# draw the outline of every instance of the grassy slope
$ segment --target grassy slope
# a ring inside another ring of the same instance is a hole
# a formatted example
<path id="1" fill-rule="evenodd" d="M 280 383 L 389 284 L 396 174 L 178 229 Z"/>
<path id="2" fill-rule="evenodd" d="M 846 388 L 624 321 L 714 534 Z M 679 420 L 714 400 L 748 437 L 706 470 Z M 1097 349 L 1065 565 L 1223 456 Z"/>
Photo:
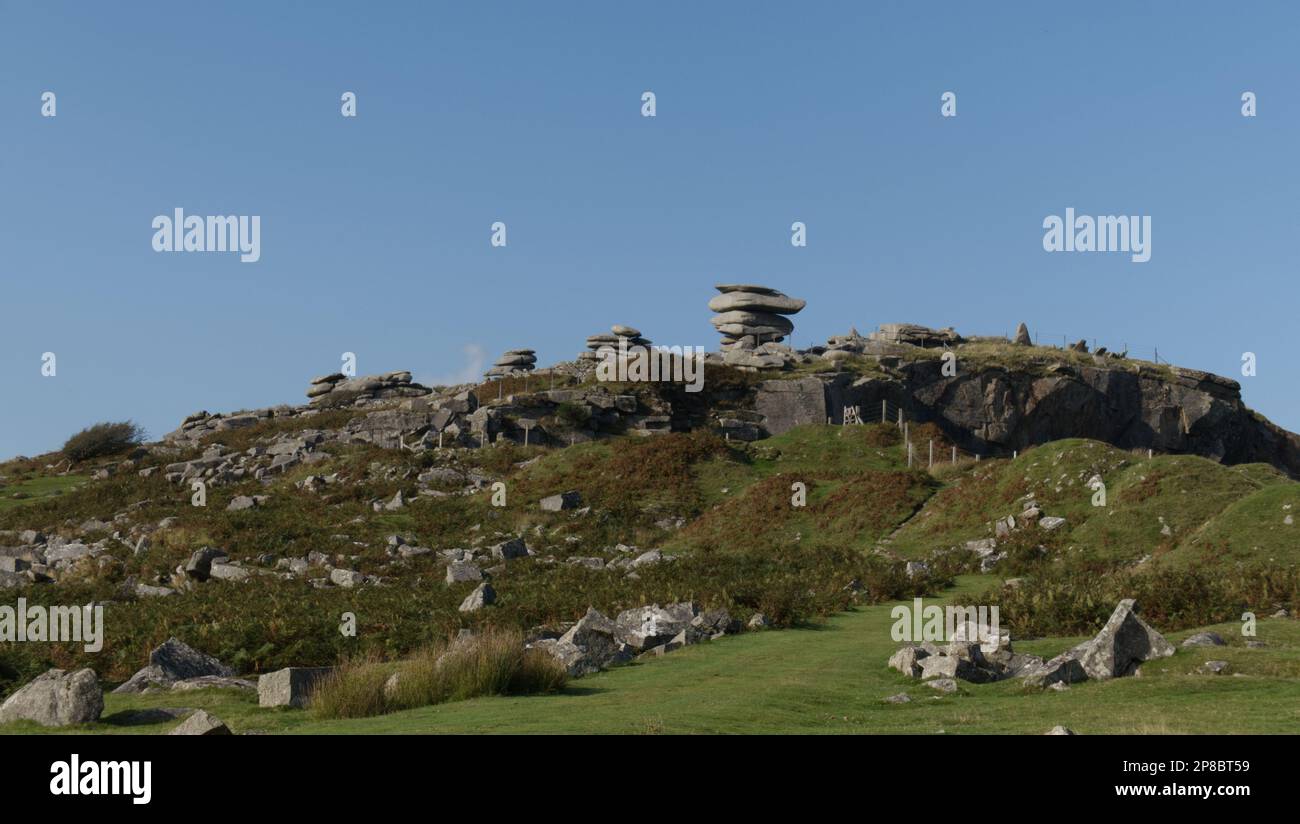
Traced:
<path id="1" fill-rule="evenodd" d="M 411 529 L 434 546 L 451 545 L 478 522 L 487 530 L 541 527 L 556 541 L 567 532 L 581 539 L 570 552 L 632 536 L 683 551 L 719 543 L 719 535 L 747 545 L 766 535 L 868 549 L 924 504 L 889 543 L 905 556 L 991 534 L 990 521 L 1021 510 L 1018 500 L 1032 489 L 1048 513 L 1070 519 L 1058 542 L 1114 558 L 1171 553 L 1171 561 L 1206 549 L 1229 558 L 1249 556 L 1294 563 L 1300 552 L 1284 519 L 1300 501 L 1300 487 L 1265 466 L 1225 467 L 1197 457 L 1134 455 L 1093 441 L 1062 441 L 1026 451 L 1014 461 L 989 461 L 928 473 L 907 470 L 894 428 L 807 426 L 745 448 L 735 443 L 725 454 L 668 460 L 648 442 L 644 453 L 593 444 L 566 450 L 486 451 L 465 456 L 498 461 L 509 476 L 513 506 L 497 521 L 485 498 L 430 500 L 398 513 L 368 518 L 364 527 L 347 521 L 367 512 L 366 495 L 387 495 L 403 484 L 374 484 L 327 515 L 311 497 L 290 491 L 295 475 L 277 482 L 267 510 L 225 514 L 223 489 L 215 506 L 199 512 L 166 500 L 183 497 L 160 482 L 127 476 L 87 485 L 49 506 L 47 518 L 106 516 L 130 501 L 152 497 L 149 518 L 178 512 L 182 519 L 163 565 L 172 564 L 200 537 L 251 551 L 301 549 L 342 528 L 364 542 L 362 569 L 388 531 Z M 892 651 L 887 607 L 871 607 L 835 616 L 819 627 L 742 636 L 582 680 L 561 696 L 478 700 L 361 721 L 315 723 L 303 712 L 262 712 L 249 699 L 225 693 L 109 698 L 103 730 L 157 732 L 171 724 L 126 728 L 110 723 L 122 709 L 145 706 L 207 706 L 241 730 L 295 731 L 566 730 L 627 731 L 1038 731 L 1062 722 L 1081 731 L 1275 731 L 1295 724 L 1300 672 L 1300 626 L 1290 621 L 1264 621 L 1261 637 L 1276 642 L 1270 649 L 1213 651 L 1250 675 L 1213 680 L 1184 674 L 1194 666 L 1185 655 L 1149 668 L 1152 679 L 1085 685 L 1063 694 L 1018 696 L 1016 685 L 963 686 L 964 696 L 930 701 L 930 690 L 888 671 L 883 663 Z M 147 605 L 130 622 L 162 636 L 178 627 L 229 635 L 232 616 L 216 621 L 220 606 L 170 599 L 167 604 Z M 615 598 L 578 570 L 563 570 L 564 579 L 531 581 L 530 565 L 502 577 L 503 610 L 539 583 L 580 598 Z M 319 625 L 309 631 L 329 634 L 340 602 L 402 595 L 398 590 L 328 591 L 299 594 Z M 588 502 L 611 507 L 609 518 L 590 520 L 537 512 L 535 500 L 565 488 L 580 488 Z M 291 610 L 248 613 L 247 650 L 263 641 L 256 627 L 275 616 L 283 633 L 298 634 Z M 1108 483 L 1108 507 L 1092 507 L 1086 481 L 1096 471 Z M 665 513 L 697 519 L 676 535 L 650 526 Z M 1053 639 L 1020 644 L 1027 651 L 1054 655 L 1078 639 Z M 808 508 L 796 511 L 788 506 L 792 479 L 809 483 Z M 377 454 L 362 450 L 335 463 L 362 470 Z M 917 700 L 904 706 L 878 704 L 880 697 L 905 689 Z M 412 611 L 452 605 L 462 593 L 444 596 Z M 509 469 L 512 462 L 537 454 L 541 459 L 524 468 Z M 533 605 L 520 616 L 535 621 L 548 607 Z M 207 649 L 217 638 L 184 632 Z M 651 601 L 666 593 L 643 592 L 624 595 Z M 237 590 L 208 587 L 203 600 Z M 133 670 L 139 655 L 131 655 L 121 669 Z M 391 634 L 395 625 L 362 628 Z M 955 594 L 977 591 L 973 579 Z M 1173 535 L 1161 535 L 1161 517 Z"/>
<path id="2" fill-rule="evenodd" d="M 305 711 L 258 709 L 254 698 L 221 691 L 179 695 L 107 696 L 106 721 L 81 729 L 93 732 L 162 732 L 175 722 L 126 728 L 112 723 L 124 709 L 162 706 L 205 706 L 241 732 L 334 733 L 572 732 L 615 733 L 768 732 L 849 733 L 1041 733 L 1060 723 L 1082 733 L 1300 732 L 1300 621 L 1262 620 L 1258 637 L 1269 644 L 1265 649 L 1246 649 L 1234 625 L 1215 627 L 1231 644 L 1227 648 L 1181 650 L 1172 658 L 1144 666 L 1142 677 L 1076 685 L 1066 692 L 1023 692 L 1016 681 L 990 685 L 962 684 L 959 694 L 936 698 L 932 689 L 886 668 L 885 661 L 897 645 L 890 637 L 890 604 L 848 611 L 813 627 L 733 637 L 582 679 L 560 695 L 478 699 L 360 720 L 317 722 Z M 1063 638 L 1020 643 L 1016 648 L 1050 656 L 1081 639 Z M 1228 660 L 1241 677 L 1188 674 L 1210 658 Z M 971 576 L 949 594 L 958 598 L 976 592 L 988 580 Z M 883 704 L 880 698 L 906 691 L 914 700 L 906 705 Z M 10 725 L 4 732 L 33 731 L 31 725 Z M 1189 631 L 1169 634 L 1176 643 Z"/>
<path id="3" fill-rule="evenodd" d="M 0 486 L 0 511 L 32 504 L 73 491 L 77 485 L 89 480 L 88 476 L 76 475 L 67 476 L 40 476 Z"/>
<path id="4" fill-rule="evenodd" d="M 1281 563 L 1300 563 L 1300 524 L 1286 525 L 1283 518 L 1294 510 L 1300 520 L 1300 486 L 1264 464 L 1226 466 L 1196 456 L 1176 455 L 1139 456 L 1095 441 L 1070 439 L 1028 449 L 1013 460 L 995 460 L 972 464 L 947 479 L 947 484 L 893 540 L 892 548 L 912 557 L 962 541 L 992 536 L 992 521 L 1024 510 L 1023 497 L 1032 492 L 1046 514 L 1065 517 L 1068 524 L 1053 538 L 1061 546 L 1072 546 L 1101 558 L 1134 561 L 1146 555 L 1170 555 L 1170 561 L 1191 561 L 1207 548 L 1222 558 L 1264 557 Z M 1094 506 L 1087 482 L 1096 473 L 1106 483 L 1106 507 Z"/>

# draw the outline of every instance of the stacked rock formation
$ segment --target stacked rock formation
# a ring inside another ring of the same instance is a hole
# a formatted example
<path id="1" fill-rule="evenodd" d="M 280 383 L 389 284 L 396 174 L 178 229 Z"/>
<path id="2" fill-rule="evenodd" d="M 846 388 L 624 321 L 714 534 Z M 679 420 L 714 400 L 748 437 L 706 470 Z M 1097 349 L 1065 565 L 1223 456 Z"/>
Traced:
<path id="1" fill-rule="evenodd" d="M 599 361 L 601 357 L 600 350 L 604 347 L 608 347 L 618 352 L 622 343 L 627 349 L 635 346 L 648 347 L 653 344 L 650 340 L 643 338 L 640 331 L 630 326 L 614 324 L 609 333 L 598 333 L 587 338 L 587 350 L 579 354 L 578 361 Z"/>
<path id="2" fill-rule="evenodd" d="M 753 349 L 765 343 L 780 342 L 793 331 L 793 323 L 787 316 L 799 312 L 807 304 L 804 300 L 790 297 L 773 288 L 749 284 L 719 284 L 714 287 L 722 294 L 710 299 L 708 307 L 717 314 L 710 321 L 722 336 L 722 350 L 727 351 L 737 349 Z"/>
<path id="3" fill-rule="evenodd" d="M 431 392 L 429 388 L 413 382 L 410 371 L 397 371 L 379 375 L 349 378 L 339 372 L 314 378 L 306 393 L 312 404 L 318 406 L 332 406 L 360 401 L 423 396 Z"/>
<path id="4" fill-rule="evenodd" d="M 497 359 L 493 366 L 485 373 L 485 377 L 502 377 L 529 372 L 535 369 L 536 361 L 535 350 L 529 349 L 513 349 L 507 351 Z"/>

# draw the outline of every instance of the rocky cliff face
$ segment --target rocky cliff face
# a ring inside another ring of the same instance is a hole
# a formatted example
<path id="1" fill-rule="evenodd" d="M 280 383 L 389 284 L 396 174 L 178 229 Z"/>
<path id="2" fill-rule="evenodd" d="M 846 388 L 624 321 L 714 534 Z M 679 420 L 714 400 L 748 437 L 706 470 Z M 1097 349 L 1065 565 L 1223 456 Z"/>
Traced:
<path id="1" fill-rule="evenodd" d="M 858 406 L 866 420 L 879 420 L 881 400 L 903 411 L 908 420 L 935 423 L 961 448 L 984 455 L 997 455 L 1062 438 L 1088 437 L 1124 448 L 1150 448 L 1160 452 L 1195 454 L 1228 463 L 1267 462 L 1295 476 L 1300 475 L 1300 438 L 1263 419 L 1243 405 L 1238 382 L 1196 370 L 1122 366 L 1083 367 L 1065 363 L 1021 370 L 995 367 L 962 370 L 955 376 L 943 376 L 941 361 L 923 360 L 899 365 L 885 378 L 862 378 L 846 372 L 790 381 L 765 381 L 753 400 L 765 431 L 774 435 L 800 423 L 819 420 L 841 421 L 845 406 Z"/>

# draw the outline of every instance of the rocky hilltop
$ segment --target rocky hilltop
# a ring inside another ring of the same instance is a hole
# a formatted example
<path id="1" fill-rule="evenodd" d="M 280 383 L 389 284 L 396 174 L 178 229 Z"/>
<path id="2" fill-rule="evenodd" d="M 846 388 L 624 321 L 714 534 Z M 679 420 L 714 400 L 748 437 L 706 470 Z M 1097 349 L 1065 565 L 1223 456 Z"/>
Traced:
<path id="1" fill-rule="evenodd" d="M 311 416 L 344 409 L 355 413 L 342 425 L 298 437 L 318 442 L 371 443 L 385 448 L 433 446 L 477 448 L 501 441 L 563 446 L 618 434 L 650 434 L 707 429 L 737 440 L 756 441 L 806 423 L 844 423 L 846 411 L 863 421 L 898 420 L 936 424 L 948 440 L 976 456 L 996 457 L 1058 439 L 1084 436 L 1124 448 L 1200 455 L 1228 464 L 1262 462 L 1300 476 L 1300 439 L 1249 409 L 1242 401 L 1238 382 L 1210 373 L 1132 359 L 1114 352 L 1090 352 L 1082 341 L 1067 348 L 1032 346 L 1023 325 L 1015 343 L 1001 338 L 964 338 L 953 329 L 933 329 L 913 324 L 885 324 L 866 337 L 854 331 L 803 350 L 745 335 L 726 340 L 723 351 L 705 355 L 703 392 L 689 393 L 680 382 L 610 382 L 599 380 L 600 356 L 588 351 L 575 360 L 536 370 L 530 349 L 526 369 L 494 367 L 487 376 L 505 382 L 451 387 L 422 387 L 405 371 L 351 378 L 336 374 L 313 379 L 306 393 L 311 402 L 228 415 L 195 413 L 164 440 L 173 445 L 193 445 L 207 435 L 273 418 Z M 267 472 L 291 465 L 315 444 L 303 444 L 301 450 L 243 457 Z"/>

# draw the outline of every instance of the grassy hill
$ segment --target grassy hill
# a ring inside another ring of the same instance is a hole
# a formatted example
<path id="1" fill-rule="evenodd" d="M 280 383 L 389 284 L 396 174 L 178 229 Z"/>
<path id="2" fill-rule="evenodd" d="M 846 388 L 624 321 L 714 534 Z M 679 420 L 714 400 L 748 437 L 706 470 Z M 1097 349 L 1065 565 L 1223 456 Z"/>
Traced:
<path id="1" fill-rule="evenodd" d="M 108 602 L 106 648 L 96 656 L 62 645 L 0 644 L 0 693 L 6 693 L 49 666 L 92 666 L 111 684 L 143 665 L 149 650 L 173 634 L 248 674 L 366 654 L 392 660 L 468 626 L 561 626 L 593 606 L 609 614 L 644 604 L 692 600 L 742 619 L 760 611 L 784 630 L 741 635 L 574 682 L 559 696 L 473 700 L 350 722 L 319 722 L 302 713 L 268 713 L 231 694 L 110 697 L 103 730 L 124 731 L 112 714 L 139 706 L 211 706 L 238 729 L 321 731 L 469 730 L 724 731 L 1035 731 L 1056 724 L 1119 731 L 1265 730 L 1298 694 L 1295 621 L 1269 621 L 1270 647 L 1222 651 L 1246 676 L 1214 680 L 1156 667 L 1151 681 L 1079 686 L 1065 694 L 1020 696 L 1012 683 L 978 688 L 979 703 L 961 695 L 936 700 L 883 667 L 892 649 L 883 601 L 923 595 L 1002 605 L 1005 624 L 1027 651 L 1055 654 L 1098 627 L 1120 597 L 1138 596 L 1149 621 L 1173 633 L 1300 605 L 1300 550 L 1291 532 L 1300 485 L 1264 465 L 1225 466 L 1195 456 L 1133 454 L 1092 440 L 1064 440 L 1029 449 L 1016 458 L 910 468 L 898 427 L 810 425 L 755 443 L 728 442 L 704 433 L 617 438 L 559 449 L 510 445 L 417 454 L 362 445 L 326 445 L 315 460 L 269 478 L 212 487 L 206 508 L 190 506 L 190 489 L 163 480 L 161 468 L 202 452 L 89 461 L 65 471 L 53 457 L 0 465 L 0 530 L 36 529 L 102 545 L 103 552 L 49 583 L 4 591 L 34 603 Z M 493 567 L 497 604 L 477 614 L 456 610 L 472 584 L 445 585 L 437 556 L 398 557 L 388 544 L 393 534 L 432 550 L 485 547 L 521 535 L 536 554 Z M 197 546 L 218 546 L 255 573 L 245 582 L 209 580 L 163 598 L 141 597 L 129 588 L 134 581 L 164 582 Z M 1031 496 L 1045 515 L 1066 518 L 1050 532 L 1024 519 L 998 545 L 1008 555 L 989 575 L 963 577 L 959 588 L 947 589 L 955 574 L 979 569 L 973 554 L 948 549 L 995 535 L 994 521 L 1023 512 Z M 373 577 L 375 583 L 351 589 L 311 582 L 325 572 L 286 575 L 276 563 L 311 552 Z M 227 449 L 251 450 L 307 427 L 274 420 L 213 436 Z M 620 544 L 659 548 L 672 560 L 628 574 L 583 564 L 621 558 Z M 580 510 L 542 511 L 538 500 L 569 489 L 581 492 Z M 358 637 L 343 638 L 336 625 L 345 610 L 358 616 Z M 261 507 L 227 512 L 236 495 L 267 495 Z M 880 705 L 879 698 L 906 688 L 916 700 L 911 705 Z M 307 421 L 340 427 L 353 413 L 336 410 Z M 1106 506 L 1093 506 L 1092 476 L 1106 483 Z M 310 475 L 337 479 L 316 492 L 301 487 Z M 396 510 L 373 506 L 402 491 L 409 502 Z M 902 561 L 925 559 L 930 571 L 908 576 Z M 493 506 L 490 488 L 505 483 L 506 506 Z M 430 470 L 451 471 L 458 480 L 421 480 Z M 792 506 L 795 483 L 806 488 L 806 506 Z M 149 546 L 137 554 L 133 535 L 144 529 Z M 1092 705 L 1113 698 L 1103 720 Z M 913 439 L 937 435 L 916 426 Z"/>

